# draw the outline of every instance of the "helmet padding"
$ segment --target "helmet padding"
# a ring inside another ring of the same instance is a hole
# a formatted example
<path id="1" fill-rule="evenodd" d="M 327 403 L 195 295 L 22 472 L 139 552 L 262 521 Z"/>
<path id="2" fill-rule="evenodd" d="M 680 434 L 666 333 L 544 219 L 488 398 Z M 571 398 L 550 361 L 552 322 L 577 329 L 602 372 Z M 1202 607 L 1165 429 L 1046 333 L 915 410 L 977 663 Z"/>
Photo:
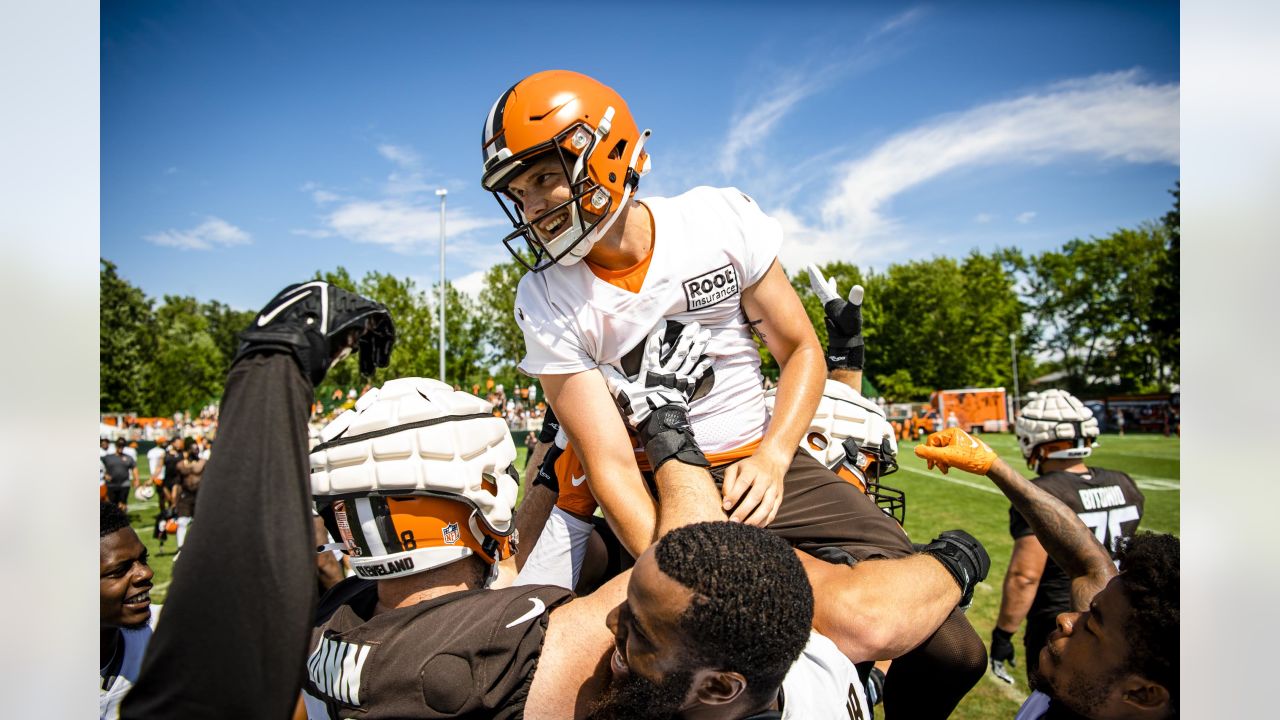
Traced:
<path id="1" fill-rule="evenodd" d="M 1091 455 L 1091 441 L 1099 435 L 1099 425 L 1091 410 L 1068 392 L 1058 389 L 1051 389 L 1040 394 L 1025 405 L 1015 424 L 1015 432 L 1023 456 L 1034 469 L 1038 470 L 1039 463 L 1045 459 L 1081 459 Z M 1038 446 L 1066 440 L 1071 442 L 1071 447 L 1051 452 L 1043 457 L 1035 457 Z"/>

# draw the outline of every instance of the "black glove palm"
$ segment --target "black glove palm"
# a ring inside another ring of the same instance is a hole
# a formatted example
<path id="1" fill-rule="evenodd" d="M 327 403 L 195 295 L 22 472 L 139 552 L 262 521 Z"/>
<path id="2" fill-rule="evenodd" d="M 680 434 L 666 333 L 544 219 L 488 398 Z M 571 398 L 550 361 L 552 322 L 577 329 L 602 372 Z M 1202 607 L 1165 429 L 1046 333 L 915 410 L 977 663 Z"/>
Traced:
<path id="1" fill-rule="evenodd" d="M 990 655 L 991 668 L 994 675 L 1004 682 L 1012 684 L 1014 679 L 1005 666 L 1012 667 L 1016 665 L 1015 658 L 1015 649 L 1012 642 L 1012 634 L 998 627 L 993 628 Z"/>
<path id="2" fill-rule="evenodd" d="M 359 349 L 361 374 L 370 375 L 377 367 L 387 367 L 395 340 L 394 325 L 385 306 L 322 281 L 313 281 L 288 286 L 266 305 L 251 324 L 240 335 L 241 342 L 233 362 L 255 352 L 270 350 L 289 352 L 294 356 L 303 372 L 317 386 L 331 367 L 355 350 Z"/>
<path id="3" fill-rule="evenodd" d="M 834 278 L 826 279 L 816 265 L 810 264 L 808 270 L 811 287 L 823 305 L 828 338 L 826 357 L 828 370 L 839 369 L 860 370 L 864 369 L 865 349 L 862 334 L 861 305 L 864 291 L 861 285 L 851 287 L 847 301 L 838 295 Z"/>

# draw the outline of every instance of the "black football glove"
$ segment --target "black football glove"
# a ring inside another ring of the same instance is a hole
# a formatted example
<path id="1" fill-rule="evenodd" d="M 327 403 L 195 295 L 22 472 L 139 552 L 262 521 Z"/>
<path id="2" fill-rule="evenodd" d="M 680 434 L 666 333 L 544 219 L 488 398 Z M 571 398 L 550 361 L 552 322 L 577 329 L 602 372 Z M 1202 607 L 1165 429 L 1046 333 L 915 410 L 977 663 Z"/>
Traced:
<path id="1" fill-rule="evenodd" d="M 1015 656 L 1015 649 L 1012 643 L 1012 634 L 997 627 L 993 629 L 990 650 L 990 660 L 992 673 L 1000 680 L 1012 684 L 1015 680 L 1006 667 L 1016 667 Z"/>
<path id="2" fill-rule="evenodd" d="M 834 278 L 826 279 L 816 265 L 810 263 L 807 268 L 811 287 L 823 305 L 828 338 L 826 361 L 828 370 L 838 369 L 859 370 L 864 369 L 865 349 L 862 334 L 861 308 L 864 292 L 862 286 L 854 285 L 850 290 L 847 301 L 839 296 Z"/>
<path id="3" fill-rule="evenodd" d="M 962 596 L 958 606 L 963 610 L 968 608 L 972 601 L 974 589 L 978 583 L 985 579 L 990 568 L 990 558 L 982 543 L 968 533 L 962 530 L 945 531 L 937 538 L 921 548 L 922 552 L 930 554 L 936 559 L 951 573 L 961 590 Z"/>
<path id="4" fill-rule="evenodd" d="M 385 306 L 322 281 L 312 281 L 288 286 L 267 304 L 248 327 L 239 334 L 241 342 L 233 362 L 252 353 L 271 350 L 291 353 L 313 385 L 318 385 L 331 367 L 358 348 L 361 374 L 370 375 L 379 367 L 387 367 L 395 340 L 394 325 Z"/>

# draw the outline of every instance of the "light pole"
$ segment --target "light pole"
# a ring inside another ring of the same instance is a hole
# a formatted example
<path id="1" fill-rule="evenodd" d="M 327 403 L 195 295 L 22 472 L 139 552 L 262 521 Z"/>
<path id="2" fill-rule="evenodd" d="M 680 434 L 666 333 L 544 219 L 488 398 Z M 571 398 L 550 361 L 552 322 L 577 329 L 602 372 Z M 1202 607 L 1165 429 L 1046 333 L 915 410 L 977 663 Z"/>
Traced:
<path id="1" fill-rule="evenodd" d="M 440 382 L 446 382 L 445 371 L 445 311 L 446 297 L 445 252 L 446 230 L 446 203 L 447 189 L 436 189 L 435 193 L 440 199 L 440 245 L 439 254 L 440 276 L 439 307 L 439 378 Z"/>
<path id="2" fill-rule="evenodd" d="M 1013 411 L 1012 415 L 1016 416 L 1019 406 L 1019 386 L 1016 347 L 1016 333 L 1010 333 L 1009 338 L 1011 343 L 1012 365 L 1013 369 L 1014 401 Z"/>

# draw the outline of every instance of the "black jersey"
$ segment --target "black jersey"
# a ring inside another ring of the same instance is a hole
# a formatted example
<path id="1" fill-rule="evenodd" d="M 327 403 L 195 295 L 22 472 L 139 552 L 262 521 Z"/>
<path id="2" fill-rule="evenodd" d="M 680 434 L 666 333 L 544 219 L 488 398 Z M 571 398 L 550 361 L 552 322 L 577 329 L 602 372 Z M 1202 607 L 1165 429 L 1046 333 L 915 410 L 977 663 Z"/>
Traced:
<path id="1" fill-rule="evenodd" d="M 524 705 L 543 644 L 549 610 L 573 598 L 572 592 L 553 586 L 523 586 L 497 590 L 477 590 L 457 592 L 407 607 L 372 615 L 377 599 L 376 582 L 352 577 L 333 587 L 320 605 L 318 623 L 313 633 L 304 686 L 308 717 L 317 718 L 522 718 Z"/>
<path id="2" fill-rule="evenodd" d="M 1087 472 L 1082 474 L 1060 471 L 1037 477 L 1032 482 L 1062 501 L 1076 513 L 1114 558 L 1121 538 L 1131 538 L 1136 531 L 1143 511 L 1144 497 L 1131 478 L 1125 473 L 1099 468 L 1087 468 Z M 1059 613 L 1069 611 L 1071 606 L 1070 579 L 1052 559 L 1047 559 L 1034 601 L 1028 615 L 1030 619 L 1051 619 Z M 1017 510 L 1010 506 L 1010 533 L 1014 539 L 1033 534 L 1031 527 Z"/>

